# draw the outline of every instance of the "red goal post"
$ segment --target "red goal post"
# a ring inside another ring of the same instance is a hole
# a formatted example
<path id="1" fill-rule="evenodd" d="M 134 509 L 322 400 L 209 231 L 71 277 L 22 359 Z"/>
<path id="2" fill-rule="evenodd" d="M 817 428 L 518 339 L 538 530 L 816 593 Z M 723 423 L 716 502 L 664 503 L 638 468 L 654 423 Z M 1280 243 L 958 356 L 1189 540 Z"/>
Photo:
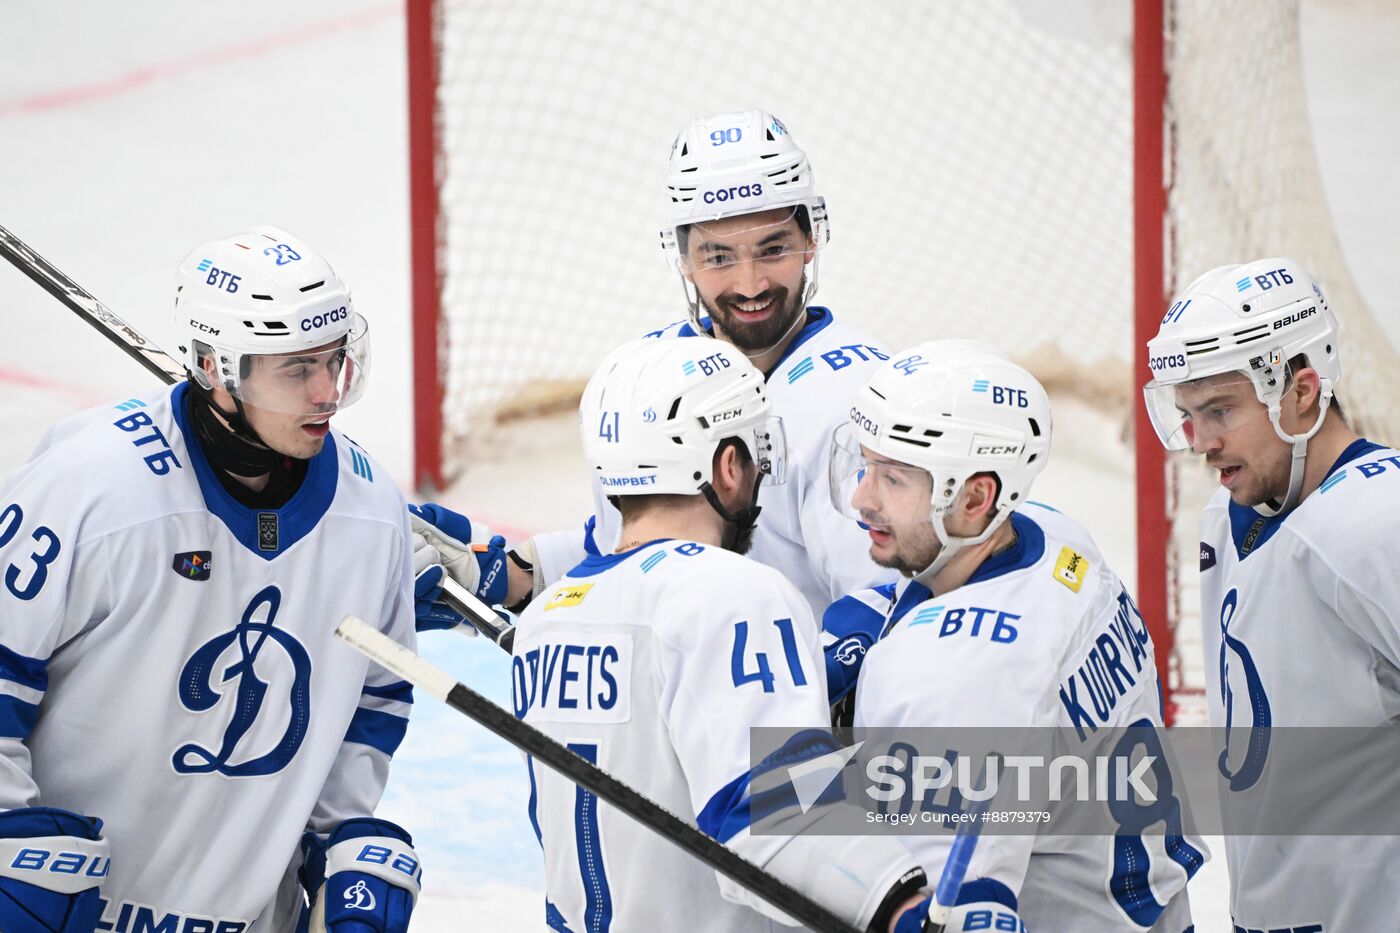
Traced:
<path id="1" fill-rule="evenodd" d="M 868 5 L 829 0 L 780 5 L 721 0 L 708 2 L 407 0 L 413 261 L 415 482 L 443 489 L 472 457 L 490 457 L 492 428 L 512 415 L 572 397 L 608 348 L 682 315 L 680 285 L 657 244 L 665 153 L 673 135 L 691 116 L 761 106 L 783 117 L 811 158 L 832 219 L 832 242 L 822 255 L 820 302 L 892 346 L 941 335 L 990 339 L 1027 365 L 1051 388 L 1121 414 L 1131 445 L 1137 488 L 1135 594 L 1153 632 L 1169 710 L 1202 685 L 1194 591 L 1195 515 L 1209 491 L 1198 465 L 1164 458 L 1139 401 L 1148 372 L 1140 348 L 1155 331 L 1170 293 L 1213 265 L 1286 254 L 1304 263 L 1325 286 L 1344 328 L 1342 397 L 1360 426 L 1394 438 L 1380 399 L 1396 395 L 1394 354 L 1355 290 L 1336 242 L 1316 166 L 1303 90 L 1297 0 L 1246 0 L 1243 6 L 1204 0 L 966 0 Z"/>

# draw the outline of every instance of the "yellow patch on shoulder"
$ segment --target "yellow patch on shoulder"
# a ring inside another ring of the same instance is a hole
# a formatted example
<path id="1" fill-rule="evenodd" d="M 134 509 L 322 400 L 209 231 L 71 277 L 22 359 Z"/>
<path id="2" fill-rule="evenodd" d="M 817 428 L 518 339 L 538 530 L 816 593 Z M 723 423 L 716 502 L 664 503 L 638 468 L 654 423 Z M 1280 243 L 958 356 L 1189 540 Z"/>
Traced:
<path id="1" fill-rule="evenodd" d="M 1087 575 L 1090 563 L 1087 558 L 1067 546 L 1063 546 L 1055 564 L 1053 574 L 1055 579 L 1075 593 L 1079 592 Z"/>
<path id="2" fill-rule="evenodd" d="M 558 589 L 549 599 L 545 606 L 545 612 L 558 608 L 576 606 L 582 602 L 594 584 L 589 583 L 566 586 Z"/>

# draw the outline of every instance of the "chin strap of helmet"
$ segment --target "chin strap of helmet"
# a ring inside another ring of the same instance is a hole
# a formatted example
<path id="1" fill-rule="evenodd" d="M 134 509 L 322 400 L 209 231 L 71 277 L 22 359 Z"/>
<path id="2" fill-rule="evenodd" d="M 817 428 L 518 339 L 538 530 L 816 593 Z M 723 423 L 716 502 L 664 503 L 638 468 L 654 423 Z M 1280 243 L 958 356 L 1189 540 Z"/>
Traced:
<path id="1" fill-rule="evenodd" d="M 701 491 L 707 501 L 714 510 L 725 522 L 725 528 L 721 543 L 722 548 L 741 554 L 747 553 L 762 508 L 757 503 L 763 476 L 761 472 L 755 481 L 751 504 L 732 513 L 724 507 L 710 482 L 701 486 Z"/>
<path id="2" fill-rule="evenodd" d="M 239 476 L 252 477 L 267 475 L 283 464 L 287 458 L 264 443 L 248 422 L 241 401 L 234 397 L 235 412 L 226 412 L 217 406 L 212 397 L 212 391 L 199 385 L 198 381 L 190 378 L 188 411 L 197 436 L 211 463 L 220 469 Z"/>
<path id="3" fill-rule="evenodd" d="M 1269 405 L 1268 414 L 1275 431 L 1280 438 L 1291 445 L 1291 457 L 1288 489 L 1282 502 L 1273 498 L 1253 507 L 1257 512 L 1266 517 L 1274 517 L 1291 509 L 1298 504 L 1304 479 L 1308 442 L 1319 431 L 1330 406 L 1332 393 L 1329 385 L 1325 385 L 1320 396 L 1320 409 L 1318 417 L 1310 429 L 1303 434 L 1291 435 L 1284 432 L 1280 425 L 1280 406 L 1277 401 Z"/>
<path id="4" fill-rule="evenodd" d="M 955 537 L 949 535 L 944 524 L 942 512 L 935 508 L 932 512 L 930 518 L 935 533 L 941 544 L 939 551 L 932 562 L 926 568 L 914 575 L 914 579 L 934 591 L 933 583 L 938 574 L 962 548 L 982 544 L 1006 521 L 1011 512 L 1011 508 L 1000 508 L 993 516 L 987 527 L 978 535 L 970 537 Z M 959 483 L 957 488 L 949 498 L 949 505 L 956 502 L 960 496 L 965 483 Z"/>

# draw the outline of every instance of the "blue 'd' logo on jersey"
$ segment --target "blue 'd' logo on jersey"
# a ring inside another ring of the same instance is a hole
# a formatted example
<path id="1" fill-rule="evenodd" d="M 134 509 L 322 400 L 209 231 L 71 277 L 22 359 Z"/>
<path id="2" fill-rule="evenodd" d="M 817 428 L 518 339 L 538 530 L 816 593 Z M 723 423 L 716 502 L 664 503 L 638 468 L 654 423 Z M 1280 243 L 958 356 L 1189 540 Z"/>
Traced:
<path id="1" fill-rule="evenodd" d="M 213 709 L 224 695 L 216 687 L 216 667 L 229 648 L 236 647 L 238 659 L 217 673 L 218 685 L 234 685 L 234 710 L 218 752 L 212 752 L 192 742 L 177 749 L 171 763 L 178 774 L 218 773 L 230 777 L 256 776 L 277 773 L 292 760 L 304 739 L 310 716 L 309 704 L 311 665 L 307 651 L 295 637 L 273 625 L 282 597 L 276 586 L 267 586 L 253 597 L 235 628 L 208 641 L 194 652 L 181 670 L 178 697 L 186 708 L 198 714 Z M 291 708 L 285 732 L 272 750 L 233 762 L 242 740 L 255 723 L 267 698 L 269 684 L 258 676 L 259 657 L 264 658 L 264 670 L 289 662 L 293 673 L 288 698 Z"/>

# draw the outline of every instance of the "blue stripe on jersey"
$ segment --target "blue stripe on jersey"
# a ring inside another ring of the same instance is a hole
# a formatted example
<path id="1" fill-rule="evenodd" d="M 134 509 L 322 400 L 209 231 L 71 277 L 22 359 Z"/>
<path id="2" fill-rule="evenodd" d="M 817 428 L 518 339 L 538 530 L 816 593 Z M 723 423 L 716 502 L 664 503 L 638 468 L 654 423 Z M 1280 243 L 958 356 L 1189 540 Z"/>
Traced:
<path id="1" fill-rule="evenodd" d="M 47 661 L 21 655 L 0 644 L 0 679 L 7 680 L 41 692 L 47 690 L 48 680 L 46 669 Z"/>
<path id="2" fill-rule="evenodd" d="M 598 801 L 596 796 L 581 786 L 577 786 L 575 812 L 576 852 L 582 878 L 586 903 L 585 907 L 584 928 L 589 933 L 606 933 L 611 929 L 612 913 L 612 901 L 610 887 L 606 874 L 599 834 Z M 596 765 L 598 748 L 597 744 L 569 743 L 568 748 L 590 763 Z"/>
<path id="3" fill-rule="evenodd" d="M 764 375 L 766 380 L 794 354 L 796 350 L 833 322 L 834 318 L 830 310 L 824 307 L 813 306 L 807 308 L 808 320 L 792 342 L 785 350 L 782 355 Z"/>
<path id="4" fill-rule="evenodd" d="M 585 577 L 597 575 L 616 566 L 641 551 L 653 545 L 667 542 L 673 539 L 664 538 L 647 542 L 629 550 L 613 554 L 591 554 L 575 567 L 568 572 L 567 576 L 574 577 Z"/>
<path id="5" fill-rule="evenodd" d="M 358 708 L 353 716 L 345 737 L 345 741 L 361 744 L 374 748 L 392 757 L 404 738 L 409 719 L 379 710 Z"/>
<path id="6" fill-rule="evenodd" d="M 384 699 L 411 704 L 413 703 L 412 684 L 406 681 L 401 681 L 379 686 L 367 685 L 363 687 L 362 694 Z"/>
<path id="7" fill-rule="evenodd" d="M 1273 536 L 1295 509 L 1277 516 L 1265 517 L 1249 506 L 1242 506 L 1231 500 L 1228 504 L 1228 514 L 1231 534 L 1237 553 L 1238 559 L 1243 560 L 1260 549 Z M 1346 465 L 1364 456 L 1387 448 L 1359 437 L 1345 449 L 1327 472 L 1326 478 L 1330 478 Z"/>
<path id="8" fill-rule="evenodd" d="M 542 835 L 537 815 L 538 803 L 537 785 L 533 765 L 533 756 L 527 754 L 526 761 L 529 784 L 529 795 L 527 809 L 528 816 L 537 840 L 542 847 Z"/>
<path id="9" fill-rule="evenodd" d="M 724 843 L 751 824 L 781 810 L 800 805 L 794 787 L 789 780 L 751 797 L 750 788 L 753 777 L 831 753 L 841 747 L 829 733 L 814 729 L 806 729 L 798 732 L 750 771 L 746 771 L 718 790 L 697 815 L 697 827 L 717 841 Z M 815 803 L 829 803 L 843 799 L 845 786 L 839 776 L 817 798 Z"/>
<path id="10" fill-rule="evenodd" d="M 1017 537 L 1016 542 L 1009 548 L 985 560 L 969 578 L 965 586 L 984 581 L 1032 566 L 1040 560 L 1045 550 L 1045 538 L 1043 530 L 1029 517 L 1018 512 L 1012 512 L 1009 518 Z"/>
<path id="11" fill-rule="evenodd" d="M 0 737 L 9 738 L 26 739 L 35 727 L 40 707 L 36 704 L 31 704 L 12 696 L 0 695 Z"/>
<path id="12" fill-rule="evenodd" d="M 764 375 L 766 380 L 804 344 L 834 321 L 832 313 L 828 308 L 820 306 L 811 306 L 806 309 L 807 321 L 781 356 Z M 677 336 L 682 338 L 700 336 L 688 321 L 683 323 L 677 331 Z M 707 316 L 701 318 L 700 322 L 705 336 L 713 336 L 711 319 Z"/>
<path id="13" fill-rule="evenodd" d="M 248 508 L 235 500 L 223 487 L 209 463 L 187 418 L 186 397 L 190 384 L 186 382 L 176 387 L 171 394 L 172 409 L 176 423 L 181 432 L 207 508 L 222 521 L 238 541 L 253 554 L 270 561 L 278 556 L 314 529 L 329 508 L 336 492 L 339 470 L 339 463 L 334 435 L 327 434 L 322 451 L 308 462 L 307 472 L 299 489 L 285 505 L 276 510 Z M 265 550 L 259 547 L 259 513 L 274 512 L 278 517 L 276 547 Z"/>
<path id="14" fill-rule="evenodd" d="M 882 638 L 911 610 L 933 596 L 932 592 L 928 587 L 916 580 L 910 580 L 898 597 L 886 623 L 879 635 L 877 641 Z"/>

